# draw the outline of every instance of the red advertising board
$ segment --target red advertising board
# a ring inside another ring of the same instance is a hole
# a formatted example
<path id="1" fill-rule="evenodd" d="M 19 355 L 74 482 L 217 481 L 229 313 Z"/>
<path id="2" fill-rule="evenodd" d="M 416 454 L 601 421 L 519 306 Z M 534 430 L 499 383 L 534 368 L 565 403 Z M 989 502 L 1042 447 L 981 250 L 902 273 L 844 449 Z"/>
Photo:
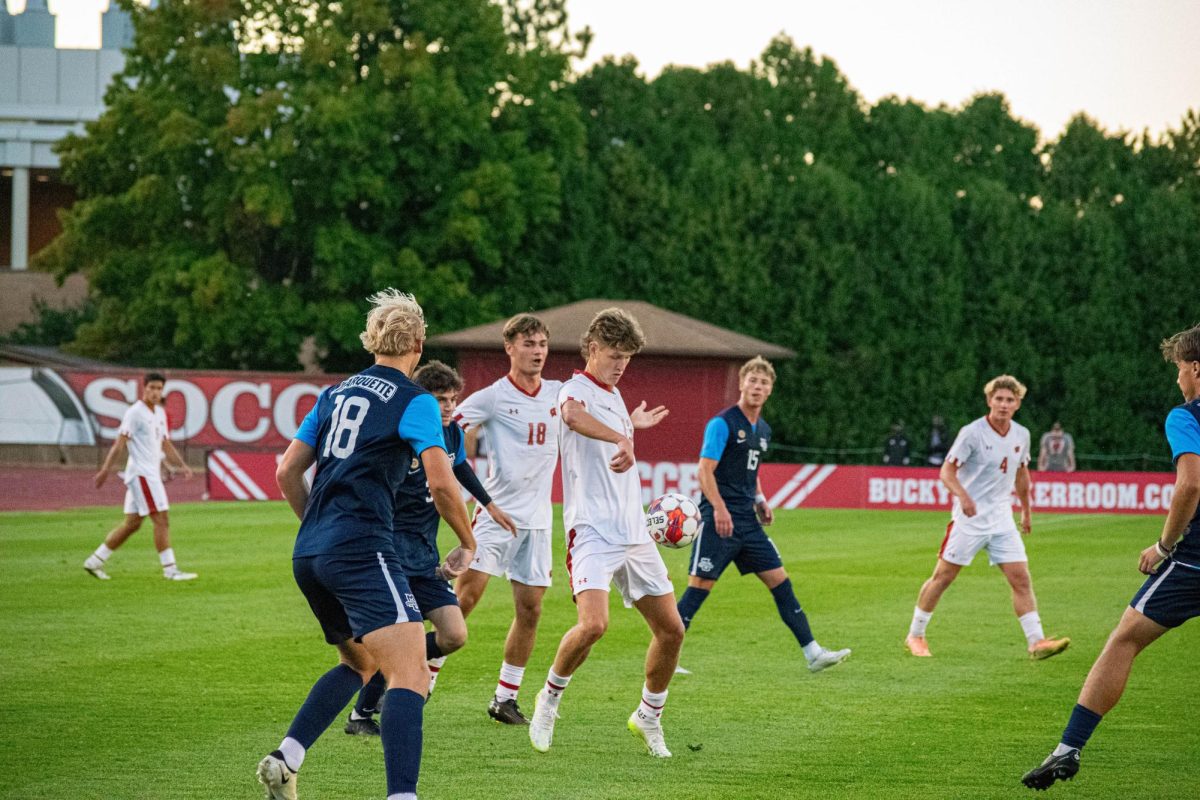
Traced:
<path id="1" fill-rule="evenodd" d="M 950 498 L 935 469 L 807 464 L 765 464 L 759 469 L 760 480 L 771 505 L 776 508 L 829 508 L 899 510 L 949 510 Z M 1084 513 L 1161 514 L 1168 508 L 1175 487 L 1172 473 L 1115 472 L 1080 472 L 1072 473 L 1033 473 L 1032 506 L 1041 512 Z M 217 450 L 208 455 L 208 492 L 211 499 L 281 499 L 274 477 L 279 455 L 275 453 L 233 453 Z M 694 496 L 699 494 L 696 462 L 638 462 L 643 504 L 666 492 L 675 491 Z M 556 471 L 553 500 L 561 502 L 561 482 Z M 482 459 L 476 466 L 481 473 L 487 470 Z"/>
<path id="2" fill-rule="evenodd" d="M 340 380 L 339 376 L 267 373 L 172 371 L 165 385 L 164 403 L 174 440 L 202 446 L 225 447 L 285 448 L 322 389 Z M 102 439 L 113 440 L 125 409 L 140 397 L 142 373 L 63 371 L 59 373 L 81 401 L 84 408 L 94 421 L 96 433 Z"/>

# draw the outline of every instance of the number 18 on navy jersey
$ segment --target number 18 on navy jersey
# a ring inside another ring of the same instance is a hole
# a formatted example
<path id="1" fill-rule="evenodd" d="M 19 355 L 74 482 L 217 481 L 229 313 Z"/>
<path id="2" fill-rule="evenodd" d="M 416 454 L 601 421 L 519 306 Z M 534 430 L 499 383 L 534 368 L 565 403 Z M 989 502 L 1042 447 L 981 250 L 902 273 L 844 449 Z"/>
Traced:
<path id="1" fill-rule="evenodd" d="M 295 436 L 316 450 L 316 474 L 292 555 L 296 557 L 341 553 L 394 552 L 393 529 L 396 486 L 403 480 L 411 462 L 429 447 L 444 447 L 440 414 L 435 398 L 394 368 L 376 365 L 323 392 Z"/>

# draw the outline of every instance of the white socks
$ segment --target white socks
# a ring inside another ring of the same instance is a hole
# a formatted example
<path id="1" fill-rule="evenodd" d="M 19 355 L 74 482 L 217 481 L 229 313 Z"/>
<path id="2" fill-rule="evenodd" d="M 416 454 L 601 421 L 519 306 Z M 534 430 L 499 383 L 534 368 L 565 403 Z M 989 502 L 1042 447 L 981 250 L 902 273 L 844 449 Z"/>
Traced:
<path id="1" fill-rule="evenodd" d="M 1018 618 L 1029 646 L 1033 645 L 1045 638 L 1039 615 L 1036 610 L 1028 613 Z"/>
<path id="2" fill-rule="evenodd" d="M 823 651 L 822 646 L 815 640 L 804 646 L 803 645 L 802 650 L 807 662 L 811 664 Z"/>
<path id="3" fill-rule="evenodd" d="M 414 793 L 409 793 L 395 793 L 388 796 L 387 800 L 417 800 L 417 795 Z"/>
<path id="4" fill-rule="evenodd" d="M 163 568 L 164 574 L 170 574 L 177 571 L 173 548 L 169 547 L 159 553 L 160 562 Z"/>
<path id="5" fill-rule="evenodd" d="M 1054 750 L 1051 755 L 1054 756 L 1059 756 L 1077 749 L 1068 745 L 1061 743 L 1059 743 Z"/>
<path id="6" fill-rule="evenodd" d="M 289 769 L 298 772 L 305 757 L 306 750 L 295 738 L 288 737 L 284 739 L 279 748 Z"/>
<path id="7" fill-rule="evenodd" d="M 440 671 L 444 665 L 447 657 L 444 656 L 436 658 L 430 659 L 426 662 L 430 673 L 430 678 L 428 686 L 428 693 L 432 694 L 434 690 Z"/>
<path id="8" fill-rule="evenodd" d="M 657 693 L 651 692 L 644 684 L 642 692 L 642 698 L 637 710 L 637 715 L 642 719 L 651 723 L 657 723 L 661 716 L 668 694 L 667 690 Z"/>
<path id="9" fill-rule="evenodd" d="M 571 676 L 561 676 L 557 674 L 551 669 L 548 674 L 545 686 L 545 690 L 550 698 L 556 702 L 560 699 L 563 692 L 571 680 Z"/>
<path id="10" fill-rule="evenodd" d="M 909 635 L 916 637 L 924 637 L 925 633 L 933 612 L 929 612 L 923 611 L 918 605 L 914 610 L 912 621 L 910 627 Z"/>
<path id="11" fill-rule="evenodd" d="M 494 697 L 501 702 L 516 699 L 526 667 L 518 667 L 503 661 Z"/>
<path id="12" fill-rule="evenodd" d="M 102 542 L 101 545 L 95 550 L 93 556 L 103 562 L 104 562 L 115 552 Z"/>

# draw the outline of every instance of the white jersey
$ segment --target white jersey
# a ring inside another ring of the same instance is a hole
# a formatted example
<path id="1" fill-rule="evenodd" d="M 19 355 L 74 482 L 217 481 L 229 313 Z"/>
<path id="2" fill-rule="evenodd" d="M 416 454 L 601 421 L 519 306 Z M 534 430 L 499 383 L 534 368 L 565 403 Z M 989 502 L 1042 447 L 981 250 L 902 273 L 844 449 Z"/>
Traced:
<path id="1" fill-rule="evenodd" d="M 973 518 L 964 515 L 958 497 L 953 498 L 952 518 L 956 528 L 966 533 L 987 534 L 1017 529 L 1013 519 L 1013 494 L 1018 468 L 1028 464 L 1030 459 L 1030 435 L 1028 429 L 1013 421 L 1007 435 L 1000 435 L 985 416 L 963 427 L 958 434 L 946 457 L 946 462 L 954 462 L 959 466 L 957 477 L 976 505 L 977 513 Z"/>
<path id="2" fill-rule="evenodd" d="M 623 473 L 612 472 L 608 464 L 618 450 L 615 444 L 586 437 L 562 426 L 563 519 L 567 531 L 579 529 L 595 531 L 602 540 L 611 544 L 632 545 L 652 541 L 646 528 L 644 510 L 641 504 L 641 484 L 636 464 Z M 630 416 L 618 389 L 603 384 L 584 372 L 576 372 L 573 378 L 564 384 L 557 397 L 560 407 L 568 400 L 579 402 L 589 414 L 604 425 L 632 439 L 634 430 Z"/>
<path id="3" fill-rule="evenodd" d="M 158 405 L 152 410 L 139 398 L 125 413 L 117 434 L 128 437 L 128 459 L 125 469 L 125 481 L 137 476 L 161 478 L 161 463 L 163 456 L 163 441 L 168 435 L 168 421 L 162 405 Z"/>
<path id="4" fill-rule="evenodd" d="M 553 475 L 558 456 L 560 416 L 556 397 L 563 384 L 559 381 L 543 380 L 537 393 L 531 395 L 519 387 L 506 375 L 492 384 L 470 395 L 458 408 L 455 419 L 465 431 L 475 425 L 486 432 L 488 447 L 488 471 L 484 481 L 485 489 L 520 529 L 549 530 L 552 526 L 552 493 Z"/>

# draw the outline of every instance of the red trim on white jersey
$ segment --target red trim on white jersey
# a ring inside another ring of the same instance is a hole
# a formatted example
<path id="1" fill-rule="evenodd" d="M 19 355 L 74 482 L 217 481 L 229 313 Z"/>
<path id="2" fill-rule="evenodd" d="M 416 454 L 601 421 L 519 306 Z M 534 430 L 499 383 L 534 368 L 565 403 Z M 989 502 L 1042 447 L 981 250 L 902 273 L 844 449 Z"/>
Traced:
<path id="1" fill-rule="evenodd" d="M 466 431 L 470 426 L 469 422 L 464 421 L 462 414 L 457 414 L 453 416 L 453 420 L 462 430 Z"/>
<path id="2" fill-rule="evenodd" d="M 1003 438 L 1007 437 L 1008 433 L 1012 431 L 1012 421 L 1009 419 L 1009 428 L 1007 432 L 1001 432 L 999 428 L 991 421 L 990 414 L 985 416 L 985 419 L 990 427 L 1000 436 Z"/>
<path id="3" fill-rule="evenodd" d="M 575 370 L 574 375 L 582 375 L 590 380 L 598 386 L 608 392 L 613 393 L 614 388 L 613 386 L 602 381 L 585 370 Z"/>
<path id="4" fill-rule="evenodd" d="M 510 374 L 505 374 L 507 379 L 513 387 L 523 394 L 529 397 L 537 397 L 541 390 L 543 383 L 539 377 L 538 387 L 535 391 L 529 392 L 515 382 L 512 378 Z"/>

